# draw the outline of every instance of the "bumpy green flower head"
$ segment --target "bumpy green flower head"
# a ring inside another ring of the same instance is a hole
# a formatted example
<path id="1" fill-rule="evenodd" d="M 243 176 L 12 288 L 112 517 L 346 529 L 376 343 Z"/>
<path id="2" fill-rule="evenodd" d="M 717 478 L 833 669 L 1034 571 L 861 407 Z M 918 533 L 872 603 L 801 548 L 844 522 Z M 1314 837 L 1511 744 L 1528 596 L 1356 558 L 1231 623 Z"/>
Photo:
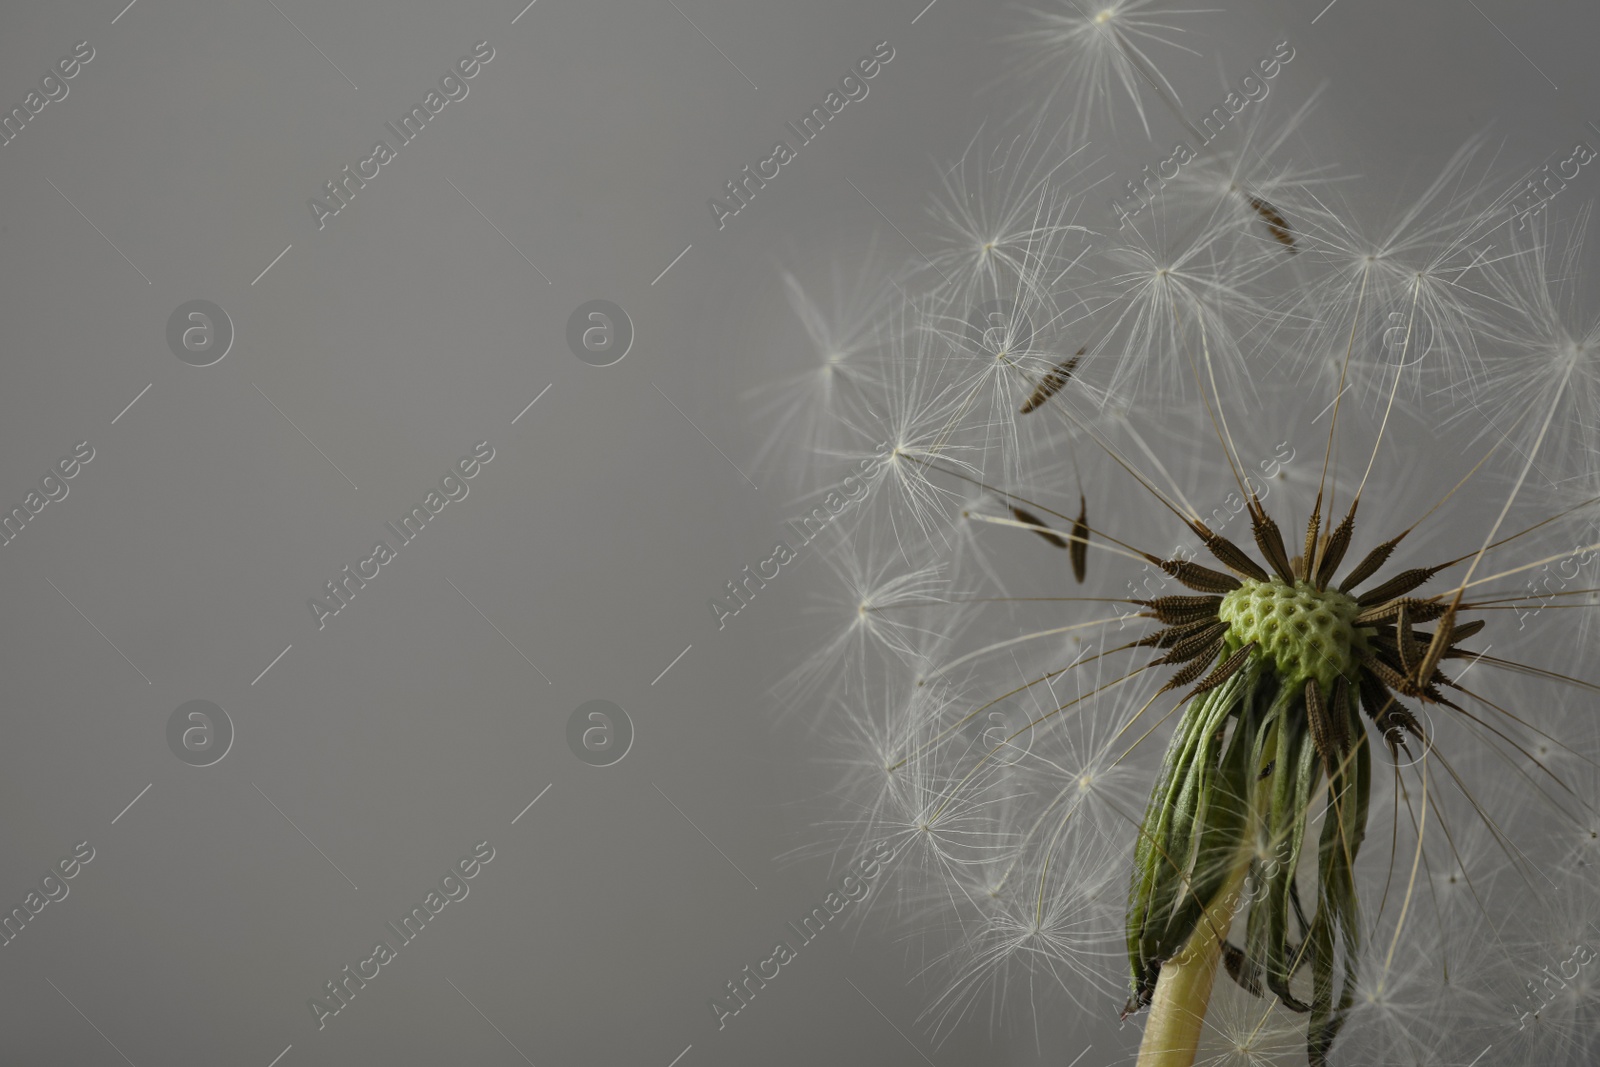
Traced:
<path id="1" fill-rule="evenodd" d="M 1301 579 L 1291 584 L 1275 577 L 1267 581 L 1243 580 L 1239 588 L 1224 596 L 1216 617 L 1229 625 L 1227 641 L 1230 653 L 1252 640 L 1257 643 L 1256 656 L 1272 665 L 1282 682 L 1300 688 L 1307 679 L 1315 679 L 1326 693 L 1338 676 L 1354 677 L 1357 653 L 1365 648 L 1368 629 L 1354 624 L 1361 609 L 1354 598 L 1333 588 L 1321 590 Z"/>

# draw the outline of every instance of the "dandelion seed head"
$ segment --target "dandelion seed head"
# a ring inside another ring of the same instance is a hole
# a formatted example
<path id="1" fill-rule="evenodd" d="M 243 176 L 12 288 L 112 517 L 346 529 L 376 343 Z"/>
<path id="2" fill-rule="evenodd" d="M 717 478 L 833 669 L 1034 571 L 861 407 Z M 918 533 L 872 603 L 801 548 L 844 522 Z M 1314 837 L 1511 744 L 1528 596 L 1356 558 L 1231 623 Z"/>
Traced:
<path id="1" fill-rule="evenodd" d="M 1335 589 L 1319 589 L 1302 579 L 1291 583 L 1275 578 L 1264 582 L 1246 581 L 1223 597 L 1217 617 L 1228 625 L 1233 648 L 1254 642 L 1291 686 L 1313 677 L 1324 686 L 1330 686 L 1335 678 L 1351 673 L 1356 651 L 1365 644 L 1365 631 L 1354 622 L 1362 610 L 1356 599 Z"/>

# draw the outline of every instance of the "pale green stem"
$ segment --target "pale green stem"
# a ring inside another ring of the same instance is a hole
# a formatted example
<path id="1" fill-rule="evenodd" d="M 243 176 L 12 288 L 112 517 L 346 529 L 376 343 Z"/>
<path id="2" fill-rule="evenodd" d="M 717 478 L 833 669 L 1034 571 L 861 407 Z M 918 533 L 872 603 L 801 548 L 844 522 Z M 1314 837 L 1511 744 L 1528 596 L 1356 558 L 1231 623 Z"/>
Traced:
<path id="1" fill-rule="evenodd" d="M 1186 945 L 1176 955 L 1162 963 L 1140 1047 L 1137 1067 L 1193 1067 L 1224 941 L 1241 900 L 1240 891 L 1250 864 L 1250 852 L 1242 852 L 1236 867 Z"/>
<path id="2" fill-rule="evenodd" d="M 1244 903 L 1242 890 L 1255 854 L 1246 842 L 1242 842 L 1231 872 L 1183 949 L 1161 966 L 1141 1044 L 1136 1067 L 1192 1067 L 1196 1056 L 1223 947 L 1235 914 Z M 1252 799 L 1252 810 L 1247 822 L 1252 837 L 1261 814 L 1267 807 L 1268 781 L 1258 776 Z M 1275 748 L 1280 725 L 1274 720 L 1263 739 L 1263 751 L 1270 752 Z"/>

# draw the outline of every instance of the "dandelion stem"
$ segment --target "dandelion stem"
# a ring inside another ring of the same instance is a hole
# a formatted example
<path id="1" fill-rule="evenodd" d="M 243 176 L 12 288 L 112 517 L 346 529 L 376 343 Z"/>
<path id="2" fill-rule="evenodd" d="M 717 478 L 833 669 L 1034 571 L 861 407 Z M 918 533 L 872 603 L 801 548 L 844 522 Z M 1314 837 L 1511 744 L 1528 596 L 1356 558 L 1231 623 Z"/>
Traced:
<path id="1" fill-rule="evenodd" d="M 1161 966 L 1141 1044 L 1136 1067 L 1193 1067 L 1224 941 L 1236 910 L 1242 902 L 1240 892 L 1252 858 L 1248 851 L 1241 851 L 1237 865 L 1183 949 Z"/>

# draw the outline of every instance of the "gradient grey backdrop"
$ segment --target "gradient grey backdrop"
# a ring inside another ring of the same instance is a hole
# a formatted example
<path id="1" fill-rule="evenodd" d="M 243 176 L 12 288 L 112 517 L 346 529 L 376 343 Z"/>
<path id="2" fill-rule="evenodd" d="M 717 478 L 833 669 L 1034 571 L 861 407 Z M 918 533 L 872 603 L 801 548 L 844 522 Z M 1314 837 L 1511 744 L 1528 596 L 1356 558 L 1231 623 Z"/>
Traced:
<path id="1" fill-rule="evenodd" d="M 927 1001 L 919 946 L 882 927 L 828 931 L 720 1033 L 706 1003 L 828 890 L 829 861 L 781 862 L 780 855 L 828 835 L 811 827 L 832 777 L 799 724 L 775 725 L 767 689 L 816 642 L 802 609 L 823 566 L 808 558 L 718 633 L 705 601 L 764 550 L 794 503 L 751 462 L 764 436 L 744 391 L 807 366 L 807 345 L 783 302 L 780 268 L 819 289 L 868 242 L 912 258 L 936 172 L 986 120 L 996 129 L 1024 103 L 1014 88 L 987 92 L 1012 55 L 993 43 L 1017 14 L 981 0 L 771 3 L 701 0 L 484 2 L 75 0 L 0 10 L 0 107 L 10 109 L 81 39 L 96 56 L 0 155 L 0 506 L 10 509 L 80 440 L 96 456 L 0 555 L 5 739 L 0 756 L 0 906 L 15 907 L 52 864 L 86 839 L 96 856 L 0 955 L 0 1064 L 108 1064 L 556 1064 L 1068 1063 L 1083 1044 L 974 1023 L 937 1048 L 915 1021 Z M 1487 128 L 1516 168 L 1531 169 L 1598 135 L 1592 4 L 1363 0 L 1295 1 L 1184 18 L 1197 52 L 1165 67 L 1196 107 L 1286 36 L 1298 51 L 1268 103 L 1284 110 L 1327 83 L 1305 158 L 1369 176 L 1349 197 L 1378 210 L 1396 177 L 1429 174 L 1469 135 Z M 853 104 L 720 233 L 705 203 L 881 39 L 896 49 L 863 102 Z M 320 1032 L 306 1003 L 480 839 L 497 851 L 470 889 Z M 305 603 L 484 438 L 497 452 L 469 489 L 320 632 Z M 319 232 L 305 204 L 482 39 L 496 52 L 470 86 Z M 568 751 L 567 716 L 594 697 L 621 704 L 638 734 L 625 760 L 597 770 Z M 219 703 L 237 730 L 232 750 L 214 767 L 186 766 L 166 746 L 167 717 L 192 698 Z M 591 298 L 622 305 L 638 334 L 624 361 L 596 369 L 566 349 L 567 316 Z M 225 360 L 195 369 L 167 349 L 167 316 L 197 297 L 222 305 L 238 334 Z M 1103 179 L 1164 155 L 1178 128 L 1158 113 L 1160 154 L 1140 138 L 1087 151 Z M 1085 1064 L 1109 1062 L 1133 1046 L 1110 1005 Z M 1568 195 L 1591 197 L 1600 178 L 1586 169 Z M 1096 190 L 1083 222 L 1110 221 Z"/>

